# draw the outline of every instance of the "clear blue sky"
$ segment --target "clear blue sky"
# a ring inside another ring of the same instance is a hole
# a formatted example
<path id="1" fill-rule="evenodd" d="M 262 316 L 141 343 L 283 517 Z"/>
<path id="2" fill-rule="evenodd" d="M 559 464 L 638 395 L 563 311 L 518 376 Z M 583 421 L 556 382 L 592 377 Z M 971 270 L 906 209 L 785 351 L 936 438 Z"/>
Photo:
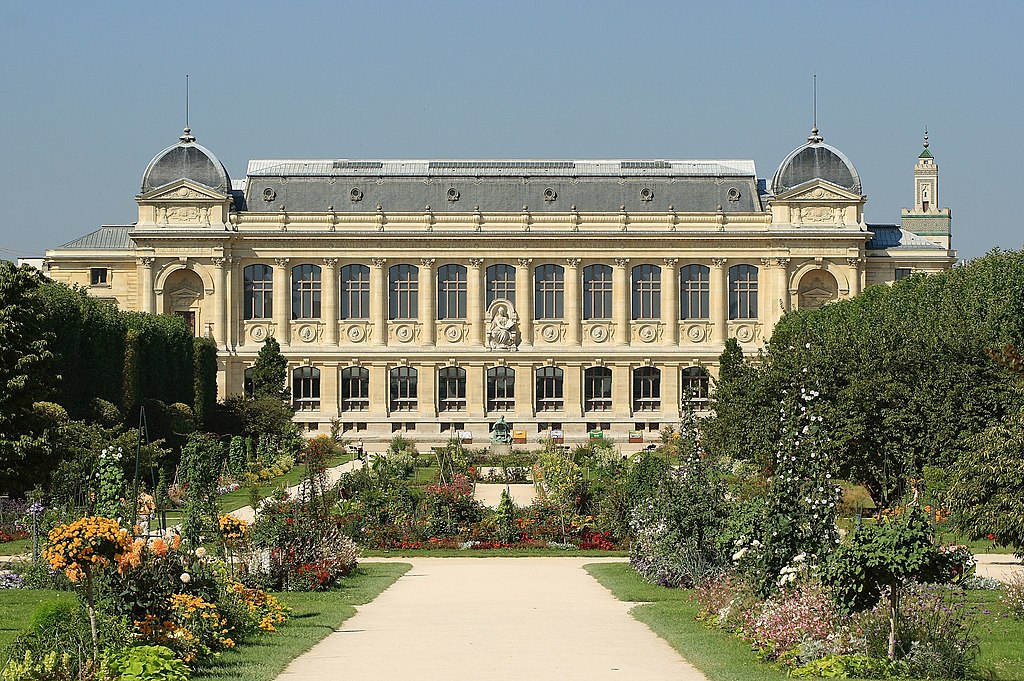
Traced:
<path id="1" fill-rule="evenodd" d="M 953 210 L 954 245 L 962 257 L 975 257 L 994 247 L 1019 248 L 1024 240 L 1020 162 L 993 147 L 1016 148 L 1022 131 L 1023 2 L 481 2 L 130 2 L 30 2 L 0 1 L 0 60 L 3 64 L 0 258 L 35 255 L 106 224 L 132 223 L 142 173 L 151 157 L 177 139 L 184 122 L 184 74 L 191 74 L 191 126 L 199 141 L 220 157 L 232 178 L 242 178 L 250 158 L 751 158 L 761 177 L 771 177 L 782 158 L 807 138 L 811 121 L 811 73 L 818 73 L 818 124 L 827 142 L 846 152 L 861 173 L 870 222 L 899 222 L 899 209 L 912 201 L 912 172 L 926 124 L 940 171 L 940 204 Z"/>

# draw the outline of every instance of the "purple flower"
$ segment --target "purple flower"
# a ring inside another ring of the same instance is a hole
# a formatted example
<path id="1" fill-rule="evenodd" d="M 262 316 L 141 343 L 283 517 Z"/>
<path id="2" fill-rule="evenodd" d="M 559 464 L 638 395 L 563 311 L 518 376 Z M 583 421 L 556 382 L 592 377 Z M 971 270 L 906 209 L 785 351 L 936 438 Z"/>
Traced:
<path id="1" fill-rule="evenodd" d="M 45 507 L 39 502 L 35 502 L 30 505 L 26 511 L 30 515 L 36 517 L 41 517 L 45 511 Z"/>

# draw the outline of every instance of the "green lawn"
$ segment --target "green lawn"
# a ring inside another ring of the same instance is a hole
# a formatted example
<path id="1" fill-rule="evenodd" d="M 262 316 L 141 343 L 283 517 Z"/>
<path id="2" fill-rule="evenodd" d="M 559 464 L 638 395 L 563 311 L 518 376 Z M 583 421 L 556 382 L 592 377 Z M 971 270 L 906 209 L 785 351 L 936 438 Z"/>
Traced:
<path id="1" fill-rule="evenodd" d="M 300 483 L 306 473 L 306 465 L 298 464 L 282 475 L 261 483 L 257 488 L 260 498 L 269 496 L 278 489 L 294 486 Z M 237 490 L 223 495 L 217 499 L 222 512 L 228 513 L 248 505 L 250 501 L 250 488 L 242 487 Z M 354 456 L 346 454 L 339 456 L 333 457 L 327 461 L 328 467 L 334 467 L 352 460 Z"/>
<path id="2" fill-rule="evenodd" d="M 625 550 L 615 551 L 544 548 L 514 548 L 482 549 L 449 549 L 435 548 L 413 549 L 363 549 L 361 555 L 371 557 L 390 557 L 394 558 L 409 557 L 433 557 L 440 558 L 463 557 L 579 557 L 628 557 L 629 552 Z"/>
<path id="3" fill-rule="evenodd" d="M 585 569 L 620 600 L 641 603 L 630 611 L 633 617 L 644 623 L 713 681 L 782 681 L 788 678 L 784 672 L 757 661 L 756 654 L 748 644 L 722 630 L 710 628 L 695 620 L 698 610 L 697 604 L 690 599 L 691 590 L 662 588 L 643 581 L 629 565 L 624 563 L 588 564 Z M 977 607 L 990 609 L 991 615 L 980 614 L 975 633 L 979 638 L 980 653 L 977 660 L 978 678 L 1006 681 L 1024 681 L 1024 622 L 1002 617 L 1003 610 L 995 591 L 974 591 Z"/>
<path id="4" fill-rule="evenodd" d="M 6 649 L 30 622 L 37 608 L 44 603 L 64 599 L 76 599 L 73 593 L 47 590 L 11 589 L 9 590 L 0 590 L 0 651 L 4 651 L 0 658 L 0 665 L 6 657 Z"/>
<path id="5" fill-rule="evenodd" d="M 362 565 L 345 581 L 340 589 L 323 593 L 286 593 L 277 595 L 294 610 L 288 622 L 275 633 L 262 638 L 257 645 L 243 645 L 234 650 L 224 652 L 215 666 L 194 674 L 192 678 L 216 681 L 228 681 L 242 679 L 246 681 L 271 681 L 295 658 L 311 648 L 357 612 L 353 606 L 369 603 L 412 567 L 407 563 L 371 563 Z"/>
<path id="6" fill-rule="evenodd" d="M 32 538 L 27 538 L 0 543 L 0 556 L 7 556 L 18 555 L 31 552 L 32 548 Z M 39 547 L 41 551 L 42 546 Z"/>

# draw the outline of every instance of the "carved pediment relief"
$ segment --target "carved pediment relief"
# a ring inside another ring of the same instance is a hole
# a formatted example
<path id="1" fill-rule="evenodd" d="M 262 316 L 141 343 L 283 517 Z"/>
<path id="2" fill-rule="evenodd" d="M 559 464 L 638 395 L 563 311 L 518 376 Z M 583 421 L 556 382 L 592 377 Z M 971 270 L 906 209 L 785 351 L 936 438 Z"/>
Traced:
<path id="1" fill-rule="evenodd" d="M 860 202 L 863 197 L 831 183 L 821 180 L 817 180 L 794 188 L 777 196 L 774 202 L 788 202 L 793 201 L 806 202 Z"/>
<path id="2" fill-rule="evenodd" d="M 170 293 L 170 297 L 172 304 L 175 309 L 189 309 L 201 295 L 202 291 L 196 290 L 186 284 L 179 287 Z"/>
<path id="3" fill-rule="evenodd" d="M 138 202 L 166 202 L 170 201 L 179 202 L 185 201 L 218 202 L 226 200 L 228 196 L 188 180 L 180 180 L 158 188 L 138 197 Z"/>

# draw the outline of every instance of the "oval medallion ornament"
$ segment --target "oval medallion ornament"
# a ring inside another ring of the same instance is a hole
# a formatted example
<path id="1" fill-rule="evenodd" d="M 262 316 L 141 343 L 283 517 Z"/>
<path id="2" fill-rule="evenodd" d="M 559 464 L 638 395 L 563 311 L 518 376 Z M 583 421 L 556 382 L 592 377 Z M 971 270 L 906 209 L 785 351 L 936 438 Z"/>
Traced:
<path id="1" fill-rule="evenodd" d="M 395 336 L 399 341 L 406 342 L 410 341 L 413 336 L 413 330 L 411 326 L 407 325 L 400 325 L 395 330 Z"/>
<path id="2" fill-rule="evenodd" d="M 357 326 L 350 326 L 347 332 L 347 335 L 350 341 L 355 342 L 360 342 L 364 339 L 365 335 L 363 327 Z"/>
<path id="3" fill-rule="evenodd" d="M 265 326 L 258 325 L 251 327 L 250 332 L 250 336 L 254 341 L 261 342 L 266 339 L 267 335 L 267 331 Z"/>
<path id="4" fill-rule="evenodd" d="M 602 342 L 606 340 L 608 336 L 607 329 L 603 326 L 594 326 L 590 331 L 590 335 L 592 339 L 596 342 Z"/>
<path id="5" fill-rule="evenodd" d="M 444 337 L 450 342 L 454 343 L 460 341 L 462 336 L 462 331 L 460 327 L 456 325 L 448 325 L 444 331 Z"/>
<path id="6" fill-rule="evenodd" d="M 703 341 L 705 337 L 705 328 L 697 325 L 688 327 L 686 334 L 690 341 L 696 343 Z"/>
<path id="7" fill-rule="evenodd" d="M 559 335 L 558 327 L 551 325 L 546 325 L 541 328 L 540 336 L 541 334 L 542 339 L 548 342 L 553 342 L 557 340 Z"/>
<path id="8" fill-rule="evenodd" d="M 301 325 L 298 330 L 298 335 L 301 340 L 305 342 L 310 342 L 315 338 L 316 334 L 316 329 L 311 325 Z"/>
<path id="9" fill-rule="evenodd" d="M 748 342 L 752 340 L 754 336 L 754 332 L 751 326 L 747 325 L 741 325 L 736 330 L 736 338 L 742 342 Z"/>
<path id="10" fill-rule="evenodd" d="M 637 331 L 637 335 L 640 340 L 644 342 L 650 342 L 654 340 L 657 334 L 655 328 L 651 325 L 641 325 Z"/>

